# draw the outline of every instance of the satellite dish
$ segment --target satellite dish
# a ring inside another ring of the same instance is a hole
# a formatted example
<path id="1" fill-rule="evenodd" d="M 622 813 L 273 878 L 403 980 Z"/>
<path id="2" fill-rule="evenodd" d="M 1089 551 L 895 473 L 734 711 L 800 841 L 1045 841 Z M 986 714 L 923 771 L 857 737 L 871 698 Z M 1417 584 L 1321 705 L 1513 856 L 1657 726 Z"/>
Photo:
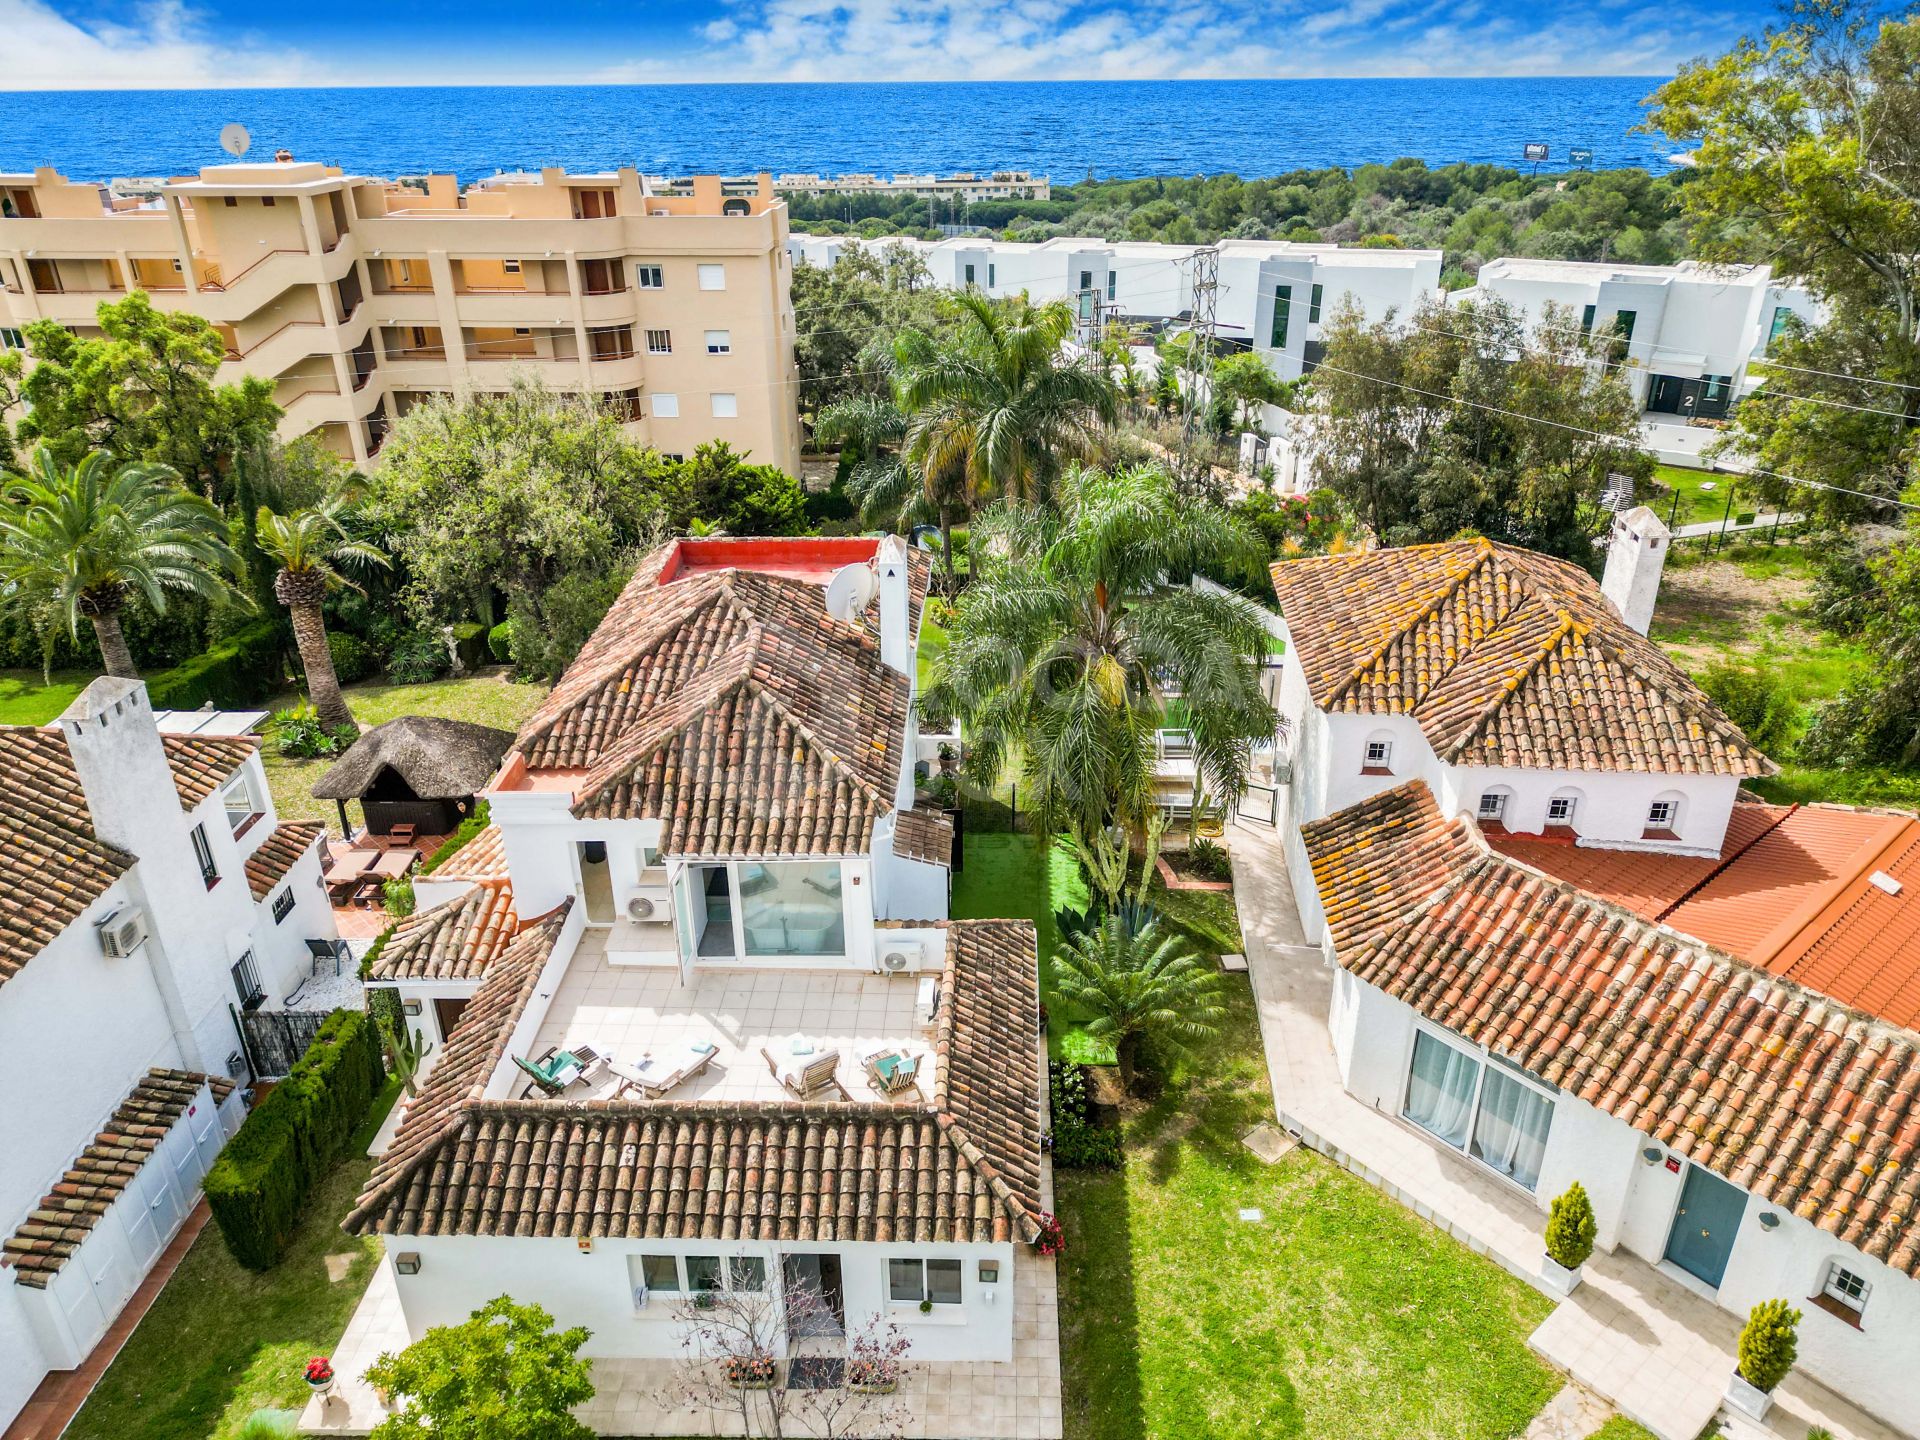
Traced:
<path id="1" fill-rule="evenodd" d="M 223 127 L 219 136 L 219 143 L 223 149 L 236 158 L 243 157 L 249 148 L 251 140 L 248 130 L 242 124 L 232 123 Z"/>
<path id="2" fill-rule="evenodd" d="M 825 608 L 830 617 L 851 624 L 864 613 L 877 594 L 878 582 L 871 568 L 864 562 L 854 562 L 837 570 L 826 588 Z"/>

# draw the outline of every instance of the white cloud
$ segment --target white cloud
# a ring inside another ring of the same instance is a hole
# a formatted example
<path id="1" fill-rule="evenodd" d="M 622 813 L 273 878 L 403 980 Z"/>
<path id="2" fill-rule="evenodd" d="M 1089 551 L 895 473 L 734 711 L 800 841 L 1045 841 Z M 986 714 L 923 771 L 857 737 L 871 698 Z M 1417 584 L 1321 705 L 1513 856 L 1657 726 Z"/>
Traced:
<path id="1" fill-rule="evenodd" d="M 25 90 L 179 88 L 295 85 L 333 82 L 297 51 L 275 48 L 244 37 L 235 40 L 216 36 L 206 17 L 177 0 L 156 0 L 139 8 L 133 20 L 77 22 L 58 13 L 42 0 L 0 0 L 0 53 L 5 56 L 7 88 Z"/>

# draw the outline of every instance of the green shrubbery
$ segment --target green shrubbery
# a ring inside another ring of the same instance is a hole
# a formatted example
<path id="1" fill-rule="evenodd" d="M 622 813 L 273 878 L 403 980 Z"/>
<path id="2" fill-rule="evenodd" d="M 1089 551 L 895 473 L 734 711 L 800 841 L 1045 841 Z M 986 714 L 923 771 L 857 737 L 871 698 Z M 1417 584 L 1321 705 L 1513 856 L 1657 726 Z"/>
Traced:
<path id="1" fill-rule="evenodd" d="M 378 666 L 378 659 L 372 647 L 357 635 L 330 629 L 327 634 L 327 644 L 338 681 L 342 684 L 352 684 L 372 676 Z"/>
<path id="2" fill-rule="evenodd" d="M 309 759 L 336 756 L 351 746 L 359 736 L 355 727 L 345 726 L 329 729 L 309 704 L 290 709 L 276 712 L 274 716 L 274 734 L 279 753 L 284 756 Z"/>
<path id="3" fill-rule="evenodd" d="M 1545 1252 L 1555 1263 L 1568 1270 L 1578 1270 L 1591 1255 L 1597 1235 L 1597 1224 L 1590 1201 L 1581 1183 L 1576 1181 L 1552 1202 L 1545 1237 Z"/>
<path id="4" fill-rule="evenodd" d="M 252 1112 L 205 1177 L 204 1186 L 212 1214 L 234 1259 L 249 1269 L 268 1270 L 283 1256 L 311 1192 L 332 1168 L 366 1116 L 370 1103 L 384 1083 L 384 1066 L 376 1029 L 365 1012 L 341 1010 L 330 1015 L 291 1072 Z"/>
<path id="5" fill-rule="evenodd" d="M 1071 1061 L 1049 1060 L 1050 1113 L 1052 1124 L 1052 1152 L 1055 1165 L 1067 1169 L 1118 1168 L 1123 1157 L 1119 1131 L 1092 1122 L 1087 1091 L 1087 1067 Z"/>
<path id="6" fill-rule="evenodd" d="M 487 635 L 487 645 L 494 661 L 505 664 L 511 661 L 512 629 L 511 620 L 503 620 L 491 628 Z"/>
<path id="7" fill-rule="evenodd" d="M 476 621 L 465 621 L 454 624 L 450 627 L 453 646 L 464 671 L 476 670 L 488 662 L 489 634 L 487 627 Z"/>
<path id="8" fill-rule="evenodd" d="M 438 636 L 427 630 L 412 630 L 399 635 L 393 645 L 388 661 L 388 678 L 395 684 L 420 684 L 439 678 L 450 670 L 450 662 L 445 644 Z"/>
<path id="9" fill-rule="evenodd" d="M 1802 1313 L 1781 1298 L 1756 1303 L 1738 1338 L 1738 1374 L 1760 1391 L 1770 1392 L 1785 1379 L 1797 1357 L 1797 1327 Z"/>
<path id="10" fill-rule="evenodd" d="M 490 809 L 486 800 L 477 803 L 473 814 L 462 820 L 457 828 L 425 862 L 420 869 L 420 875 L 428 875 L 449 860 L 490 824 Z"/>
<path id="11" fill-rule="evenodd" d="M 255 703 L 279 690 L 285 680 L 288 633 L 285 623 L 277 619 L 263 619 L 236 631 L 203 653 L 146 680 L 153 709 L 196 709 L 209 703 L 221 708 L 241 708 Z"/>

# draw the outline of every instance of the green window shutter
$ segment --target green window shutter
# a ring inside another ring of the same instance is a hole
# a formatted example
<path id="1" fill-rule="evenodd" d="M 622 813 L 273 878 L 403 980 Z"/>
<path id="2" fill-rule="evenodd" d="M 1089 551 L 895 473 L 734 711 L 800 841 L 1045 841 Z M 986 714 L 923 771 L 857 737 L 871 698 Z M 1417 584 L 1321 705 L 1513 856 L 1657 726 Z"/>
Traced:
<path id="1" fill-rule="evenodd" d="M 1284 349 L 1287 339 L 1291 297 L 1291 286 L 1278 284 L 1275 289 L 1273 314 L 1270 338 L 1270 349 Z"/>
<path id="2" fill-rule="evenodd" d="M 1581 323 L 1581 331 L 1583 335 L 1590 334 L 1593 328 L 1596 316 L 1596 306 L 1592 304 L 1584 306 Z"/>
<path id="3" fill-rule="evenodd" d="M 1323 285 L 1317 283 L 1312 285 L 1310 295 L 1310 305 L 1309 322 L 1316 325 L 1320 323 L 1322 311 Z"/>

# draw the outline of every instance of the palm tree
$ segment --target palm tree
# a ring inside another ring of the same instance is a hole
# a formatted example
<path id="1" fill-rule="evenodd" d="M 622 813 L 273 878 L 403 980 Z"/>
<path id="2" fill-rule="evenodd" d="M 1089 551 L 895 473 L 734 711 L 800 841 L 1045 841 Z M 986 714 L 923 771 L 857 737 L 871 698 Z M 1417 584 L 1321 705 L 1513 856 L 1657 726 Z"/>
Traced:
<path id="1" fill-rule="evenodd" d="M 815 422 L 815 435 L 823 441 L 842 445 L 859 457 L 847 480 L 847 488 L 867 523 L 884 524 L 904 532 L 919 523 L 933 523 L 940 531 L 947 594 L 958 591 L 952 532 L 956 518 L 964 519 L 972 512 L 964 468 L 956 464 L 941 470 L 928 470 L 902 453 L 910 425 L 907 414 L 889 396 L 855 395 L 832 403 L 821 411 Z"/>
<path id="2" fill-rule="evenodd" d="M 274 596 L 289 609 L 311 701 L 321 722 L 331 728 L 352 727 L 355 723 L 340 688 L 328 645 L 321 606 L 328 592 L 341 587 L 360 589 L 342 570 L 390 563 L 380 548 L 352 536 L 342 522 L 364 496 L 363 484 L 356 475 L 337 485 L 316 505 L 281 514 L 262 506 L 256 518 L 260 551 L 280 567 L 274 581 Z"/>
<path id="3" fill-rule="evenodd" d="M 1102 366 L 1067 359 L 1063 349 L 1074 328 L 1073 310 L 1063 301 L 1035 307 L 1024 299 L 996 303 L 977 291 L 966 291 L 948 302 L 956 325 L 938 338 L 917 329 L 904 330 L 894 344 L 895 398 L 910 418 L 904 447 L 908 456 L 929 475 L 960 469 L 974 498 L 1002 495 L 1029 501 L 1043 500 L 1066 461 L 1088 454 L 1101 426 L 1114 420 L 1118 408 L 1117 387 Z"/>
<path id="4" fill-rule="evenodd" d="M 1017 754 L 1031 808 L 1042 825 L 1089 836 L 1117 821 L 1137 822 L 1153 802 L 1155 734 L 1176 691 L 1189 715 L 1199 780 L 1231 804 L 1247 785 L 1254 743 L 1274 736 L 1278 717 L 1260 687 L 1268 637 L 1254 606 L 1235 595 L 1202 592 L 1186 583 L 1198 571 L 1228 572 L 1265 557 L 1258 540 L 1216 505 L 1179 500 L 1164 470 L 1143 467 L 1112 474 L 1075 468 L 1062 477 L 1052 508 L 1000 504 L 975 522 L 972 541 L 973 577 L 927 691 L 928 709 L 959 716 L 967 728 L 969 778 L 991 786 Z"/>
<path id="5" fill-rule="evenodd" d="M 1192 1045 L 1214 1038 L 1225 1012 L 1219 977 L 1201 961 L 1183 937 L 1163 930 L 1160 919 L 1145 908 L 1113 909 L 1096 925 L 1064 939 L 1054 958 L 1054 984 L 1061 995 L 1085 1020 L 1088 1035 L 1113 1045 L 1123 1086 L 1131 1090 L 1142 1044 L 1149 1041 L 1164 1054 L 1181 1055 Z"/>
<path id="6" fill-rule="evenodd" d="M 74 464 L 64 464 L 44 445 L 36 451 L 31 472 L 10 477 L 0 496 L 0 604 L 39 614 L 60 614 L 76 638 L 81 617 L 91 622 L 109 676 L 139 678 L 121 624 L 121 614 L 137 594 L 157 614 L 164 613 L 169 594 L 230 595 L 241 564 L 229 543 L 225 522 L 212 505 L 185 489 L 173 468 L 154 462 L 121 463 L 104 451 L 92 451 Z"/>

